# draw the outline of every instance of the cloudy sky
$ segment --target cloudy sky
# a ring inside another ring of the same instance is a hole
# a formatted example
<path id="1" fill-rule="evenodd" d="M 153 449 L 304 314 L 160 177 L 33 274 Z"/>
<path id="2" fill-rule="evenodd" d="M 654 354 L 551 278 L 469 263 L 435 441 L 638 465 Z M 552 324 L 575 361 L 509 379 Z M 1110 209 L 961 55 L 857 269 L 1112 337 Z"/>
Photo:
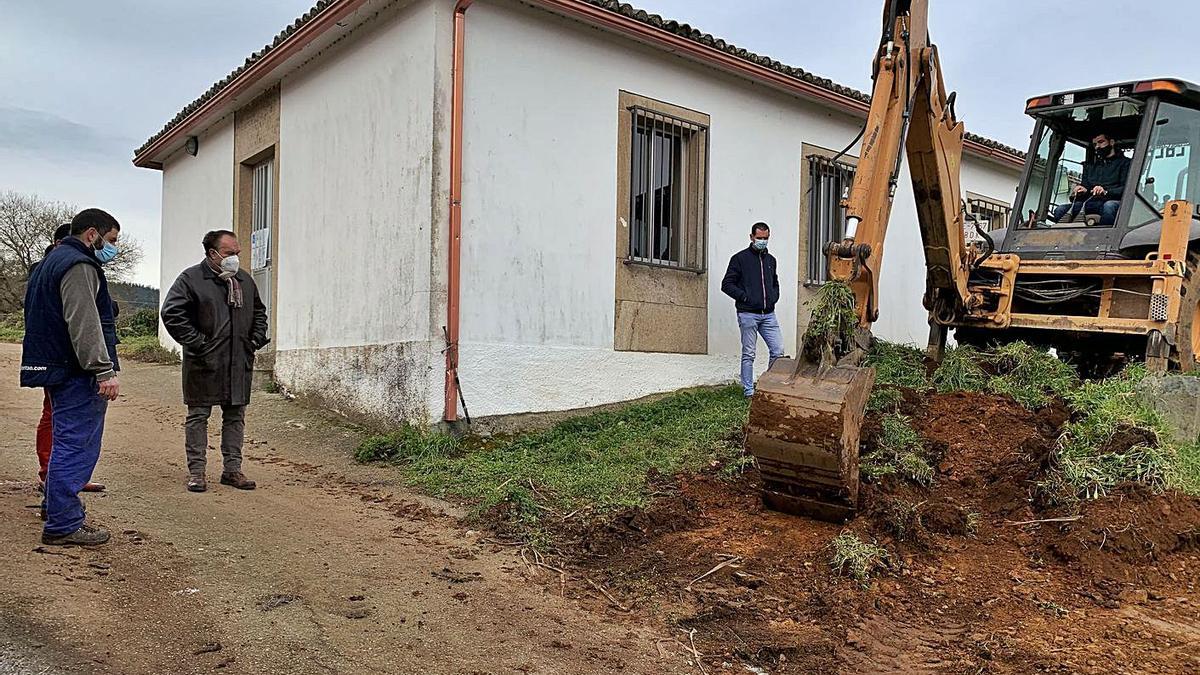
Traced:
<path id="1" fill-rule="evenodd" d="M 187 104 L 311 6 L 311 0 L 0 0 L 0 178 L 0 189 L 34 193 L 44 198 L 109 209 L 123 222 L 123 232 L 144 242 L 148 257 L 135 280 L 158 285 L 160 173 L 131 166 L 131 152 Z M 1185 57 L 1188 38 L 1171 27 L 1200 25 L 1200 3 L 1187 0 L 1093 0 L 1087 3 L 1057 3 L 1040 0 L 933 0 L 930 31 L 941 52 L 949 88 L 959 90 L 958 109 L 971 131 L 1025 149 L 1031 126 L 1023 114 L 1023 101 L 1037 93 L 1164 74 L 1200 82 L 1200 60 Z M 869 63 L 878 37 L 882 0 L 844 0 L 839 3 L 786 0 L 642 0 L 634 5 L 695 26 L 746 48 L 863 90 L 869 89 Z"/>

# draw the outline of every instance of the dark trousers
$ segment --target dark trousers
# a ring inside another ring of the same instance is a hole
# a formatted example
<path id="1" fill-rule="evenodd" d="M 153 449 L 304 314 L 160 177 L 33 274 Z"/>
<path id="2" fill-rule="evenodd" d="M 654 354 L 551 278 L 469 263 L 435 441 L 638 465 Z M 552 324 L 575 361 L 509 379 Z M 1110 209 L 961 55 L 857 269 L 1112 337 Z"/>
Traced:
<path id="1" fill-rule="evenodd" d="M 97 381 L 93 375 L 69 377 L 64 383 L 46 388 L 53 409 L 52 422 L 53 445 L 46 475 L 45 488 L 46 519 L 44 527 L 45 534 L 55 536 L 69 535 L 84 524 L 84 509 L 79 493 L 90 479 L 99 458 L 108 401 L 99 395 Z"/>
<path id="2" fill-rule="evenodd" d="M 189 474 L 195 476 L 204 475 L 206 463 L 206 452 L 208 445 L 208 420 L 211 414 L 212 406 L 189 406 L 185 424 L 185 448 Z M 221 450 L 223 458 L 223 473 L 232 473 L 240 471 L 244 433 L 245 406 L 221 405 L 222 421 Z"/>
<path id="3" fill-rule="evenodd" d="M 1120 200 L 1110 199 L 1088 195 L 1080 195 L 1070 203 L 1059 205 L 1055 210 L 1051 218 L 1052 222 L 1058 222 L 1070 211 L 1074 217 L 1079 215 L 1081 209 L 1085 215 L 1101 215 L 1097 226 L 1105 226 L 1114 224 L 1120 207 Z"/>

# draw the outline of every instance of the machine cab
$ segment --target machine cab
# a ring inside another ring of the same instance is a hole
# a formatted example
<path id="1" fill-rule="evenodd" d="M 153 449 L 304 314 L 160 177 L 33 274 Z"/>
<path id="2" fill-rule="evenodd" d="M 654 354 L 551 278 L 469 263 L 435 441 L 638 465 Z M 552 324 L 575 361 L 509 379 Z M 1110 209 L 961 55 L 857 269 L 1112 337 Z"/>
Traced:
<path id="1" fill-rule="evenodd" d="M 1133 82 L 1036 97 L 1027 103 L 1027 112 L 1036 122 L 1011 221 L 1002 236 L 995 236 L 997 250 L 1030 259 L 1142 258 L 1157 246 L 1161 229 L 1161 210 L 1169 199 L 1186 199 L 1196 206 L 1200 199 L 1200 87 L 1179 80 L 1165 79 Z M 1113 143 L 1118 154 L 1102 158 L 1093 145 Z M 1193 215 L 1191 240 L 1200 239 L 1200 216 Z M 1104 194 L 1094 194 L 1091 188 L 1100 182 L 1109 187 Z"/>

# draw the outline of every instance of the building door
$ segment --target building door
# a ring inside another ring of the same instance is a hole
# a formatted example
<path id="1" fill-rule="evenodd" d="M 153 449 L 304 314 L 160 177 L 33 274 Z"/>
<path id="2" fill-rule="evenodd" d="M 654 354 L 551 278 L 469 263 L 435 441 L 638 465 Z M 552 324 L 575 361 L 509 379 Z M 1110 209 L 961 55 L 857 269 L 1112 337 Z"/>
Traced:
<path id="1" fill-rule="evenodd" d="M 250 271 L 273 325 L 274 320 L 273 301 L 271 249 L 273 205 L 273 159 L 267 159 L 253 167 L 252 184 L 252 199 L 251 236 L 250 240 L 251 252 Z"/>

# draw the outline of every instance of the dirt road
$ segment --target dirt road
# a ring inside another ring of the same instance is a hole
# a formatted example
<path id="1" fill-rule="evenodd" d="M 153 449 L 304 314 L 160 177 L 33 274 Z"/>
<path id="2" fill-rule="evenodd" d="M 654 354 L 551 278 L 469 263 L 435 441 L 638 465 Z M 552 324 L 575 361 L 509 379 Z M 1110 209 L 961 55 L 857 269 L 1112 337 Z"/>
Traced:
<path id="1" fill-rule="evenodd" d="M 109 485 L 107 494 L 87 497 L 90 517 L 114 533 L 110 544 L 94 549 L 40 547 L 35 480 L 34 430 L 42 393 L 17 388 L 18 345 L 0 346 L 0 464 L 0 673 L 493 673 L 694 672 L 682 658 L 656 648 L 660 635 L 646 627 L 615 622 L 524 578 L 528 569 L 513 551 L 463 527 L 448 506 L 408 493 L 389 469 L 357 465 L 350 456 L 357 433 L 277 395 L 257 394 L 248 416 L 245 472 L 260 483 L 257 492 L 241 492 L 217 484 L 220 451 L 210 450 L 208 494 L 186 493 L 178 368 L 130 363 L 122 375 L 122 397 L 110 407 L 103 454 L 95 477 Z"/>

